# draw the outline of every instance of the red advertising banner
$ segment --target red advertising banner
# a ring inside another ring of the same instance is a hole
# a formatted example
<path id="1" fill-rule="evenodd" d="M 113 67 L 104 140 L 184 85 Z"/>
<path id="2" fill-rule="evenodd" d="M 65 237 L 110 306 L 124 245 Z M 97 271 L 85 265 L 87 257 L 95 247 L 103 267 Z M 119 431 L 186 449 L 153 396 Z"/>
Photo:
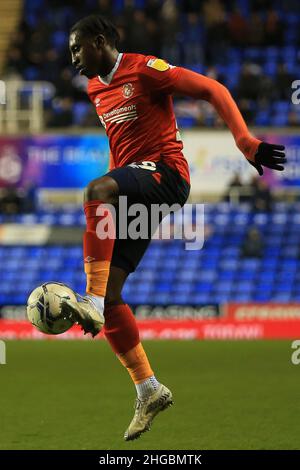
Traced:
<path id="1" fill-rule="evenodd" d="M 244 304 L 236 303 L 230 303 L 224 306 L 224 314 L 227 319 L 239 321 L 245 321 L 254 320 L 258 321 L 265 320 L 283 320 L 287 321 L 300 319 L 300 304 L 294 303 L 285 304 L 281 303 L 248 303 Z"/>
<path id="2" fill-rule="evenodd" d="M 221 319 L 201 320 L 198 319 L 190 320 L 151 319 L 137 321 L 140 333 L 141 339 L 169 339 L 192 340 L 198 339 L 211 340 L 235 340 L 272 339 L 300 339 L 300 319 L 288 319 L 248 320 L 242 321 L 226 318 Z M 23 320 L 6 320 L 2 319 L 0 322 L 0 339 L 48 339 L 52 340 L 77 339 L 89 339 L 91 336 L 84 336 L 81 330 L 77 325 L 73 327 L 65 333 L 60 335 L 46 335 L 40 332 L 27 321 Z M 103 334 L 100 334 L 96 339 L 103 339 Z"/>

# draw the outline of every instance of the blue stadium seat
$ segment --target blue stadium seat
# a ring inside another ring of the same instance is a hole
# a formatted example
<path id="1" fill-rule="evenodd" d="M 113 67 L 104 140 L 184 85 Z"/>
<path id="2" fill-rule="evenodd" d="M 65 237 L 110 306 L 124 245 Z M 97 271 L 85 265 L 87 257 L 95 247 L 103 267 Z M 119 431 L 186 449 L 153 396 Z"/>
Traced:
<path id="1" fill-rule="evenodd" d="M 238 279 L 242 281 L 253 281 L 256 277 L 256 272 L 252 271 L 242 271 L 238 273 Z"/>
<path id="2" fill-rule="evenodd" d="M 193 288 L 192 284 L 188 283 L 176 283 L 178 284 L 174 284 L 173 289 L 174 292 L 180 294 L 184 294 L 188 295 L 192 292 Z"/>
<path id="3" fill-rule="evenodd" d="M 290 103 L 286 101 L 275 101 L 273 105 L 273 111 L 275 111 L 277 113 L 287 113 L 289 109 Z M 283 212 L 285 212 L 286 208 L 285 209 L 284 207 Z"/>
<path id="4" fill-rule="evenodd" d="M 234 279 L 235 275 L 235 271 L 231 270 L 223 270 L 218 273 L 218 279 L 221 281 L 228 281 Z"/>
<path id="5" fill-rule="evenodd" d="M 166 303 L 210 303 L 218 301 L 263 302 L 276 301 L 281 302 L 296 301 L 300 296 L 300 260 L 299 255 L 300 229 L 299 203 L 290 206 L 277 202 L 274 214 L 254 214 L 253 221 L 264 234 L 265 247 L 263 259 L 239 258 L 240 246 L 243 240 L 243 234 L 239 232 L 240 227 L 247 227 L 246 220 L 252 218 L 249 207 L 231 206 L 223 204 L 208 206 L 207 211 L 213 224 L 216 217 L 220 231 L 213 236 L 200 252 L 189 252 L 184 249 L 184 243 L 177 241 L 164 242 L 156 241 L 152 242 L 142 262 L 135 273 L 129 276 L 124 292 L 127 302 Z M 84 293 L 85 287 L 85 275 L 82 268 L 82 246 L 0 246 L 0 299 L 4 305 L 10 301 L 25 302 L 29 292 L 42 281 L 60 281 L 66 283 L 79 292 Z M 69 210 L 64 213 L 40 211 L 37 215 L 38 219 L 51 220 L 50 216 L 64 224 L 73 224 L 82 211 Z M 23 220 L 28 223 L 32 218 L 28 217 Z"/>
<path id="6" fill-rule="evenodd" d="M 212 302 L 212 297 L 210 294 L 206 293 L 201 293 L 195 293 L 190 295 L 190 299 L 189 303 L 198 305 L 205 304 L 203 305 L 211 304 Z M 299 295 L 300 297 L 300 294 Z"/>
<path id="7" fill-rule="evenodd" d="M 60 50 L 68 46 L 68 33 L 65 31 L 57 30 L 53 32 L 53 33 L 50 40 L 51 42 L 51 44 L 55 49 Z"/>
<path id="8" fill-rule="evenodd" d="M 196 271 L 196 277 L 198 281 L 214 282 L 213 281 L 217 278 L 217 271 L 213 269 L 200 269 Z"/>
<path id="9" fill-rule="evenodd" d="M 172 304 L 173 302 L 173 296 L 168 292 L 164 293 L 153 293 L 152 292 L 151 297 L 148 297 L 144 298 L 143 303 L 145 303 L 157 305 L 165 305 Z M 130 301 L 132 302 L 130 303 L 142 303 L 140 302 L 136 302 L 137 299 L 135 297 L 135 302 Z M 129 302 L 129 297 L 128 300 Z"/>
<path id="10" fill-rule="evenodd" d="M 266 75 L 271 77 L 275 77 L 277 72 L 277 62 L 269 61 L 271 62 L 266 62 L 263 67 L 263 70 Z"/>
<path id="11" fill-rule="evenodd" d="M 235 285 L 230 281 L 219 281 L 219 282 L 215 284 L 214 291 L 216 293 L 228 293 L 235 289 Z"/>
<path id="12" fill-rule="evenodd" d="M 239 264 L 239 260 L 235 259 L 230 259 L 226 260 L 221 260 L 219 265 L 220 269 L 229 270 L 235 271 L 237 268 Z"/>
<path id="13" fill-rule="evenodd" d="M 77 101 L 79 102 L 74 103 L 73 108 L 73 120 L 74 124 L 79 125 L 81 125 L 89 112 L 90 108 L 90 104 L 86 102 L 81 101 Z"/>
<path id="14" fill-rule="evenodd" d="M 171 303 L 177 303 L 184 306 L 185 305 L 190 305 L 192 303 L 191 300 L 191 294 L 189 293 L 185 294 L 181 294 L 183 295 L 178 294 L 178 296 L 174 296 L 174 301 Z M 172 297 L 173 299 L 173 296 Z"/>
<path id="15" fill-rule="evenodd" d="M 177 121 L 179 128 L 191 128 L 196 126 L 197 124 L 197 119 L 196 117 L 188 116 L 178 116 L 177 119 Z"/>
<path id="16" fill-rule="evenodd" d="M 233 293 L 228 300 L 230 301 L 241 302 L 249 302 L 253 301 L 253 297 L 250 292 L 235 292 L 237 293 Z"/>
<path id="17" fill-rule="evenodd" d="M 253 297 L 252 297 L 254 301 L 261 302 L 268 302 L 272 300 L 272 296 L 270 291 L 258 291 L 260 292 L 255 292 Z"/>
<path id="18" fill-rule="evenodd" d="M 239 48 L 229 48 L 228 53 L 228 62 L 232 64 L 240 64 L 242 60 L 242 50 Z"/>
<path id="19" fill-rule="evenodd" d="M 288 123 L 288 115 L 285 113 L 281 113 L 271 116 L 270 121 L 271 125 L 275 127 L 282 127 L 287 125 Z"/>
<path id="20" fill-rule="evenodd" d="M 277 293 L 272 296 L 272 301 L 275 302 L 291 302 L 292 298 L 292 296 L 290 292 L 280 292 L 282 293 Z"/>
<path id="21" fill-rule="evenodd" d="M 195 292 L 209 292 L 211 291 L 213 286 L 212 283 L 206 282 L 202 282 L 200 283 L 195 283 L 194 288 Z"/>
<path id="22" fill-rule="evenodd" d="M 249 47 L 245 49 L 244 58 L 244 60 L 251 62 L 259 63 L 263 55 L 263 50 L 259 48 Z"/>
<path id="23" fill-rule="evenodd" d="M 31 67 L 26 67 L 23 71 L 23 75 L 24 79 L 30 81 L 34 81 L 39 80 L 40 74 L 39 70 L 38 68 L 34 66 L 29 66 Z"/>

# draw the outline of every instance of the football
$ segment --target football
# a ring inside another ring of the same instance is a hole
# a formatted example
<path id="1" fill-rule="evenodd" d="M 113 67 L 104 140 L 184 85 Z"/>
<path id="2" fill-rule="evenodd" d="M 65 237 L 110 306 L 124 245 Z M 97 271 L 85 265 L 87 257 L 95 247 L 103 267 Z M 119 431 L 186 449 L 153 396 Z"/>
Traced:
<path id="1" fill-rule="evenodd" d="M 33 325 L 40 331 L 46 334 L 57 335 L 66 331 L 75 323 L 72 319 L 67 317 L 61 313 L 61 299 L 66 298 L 76 302 L 76 296 L 73 290 L 61 283 L 52 282 L 43 284 L 32 291 L 27 302 L 27 316 L 32 325 Z"/>

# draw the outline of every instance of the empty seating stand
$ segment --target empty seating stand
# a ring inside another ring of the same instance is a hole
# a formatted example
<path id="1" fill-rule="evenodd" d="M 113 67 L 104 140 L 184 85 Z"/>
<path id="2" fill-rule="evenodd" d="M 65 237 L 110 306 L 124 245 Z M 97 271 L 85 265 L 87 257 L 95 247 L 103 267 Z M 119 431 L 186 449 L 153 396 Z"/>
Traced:
<path id="1" fill-rule="evenodd" d="M 280 203 L 275 208 L 273 213 L 252 214 L 247 205 L 243 205 L 231 207 L 225 204 L 205 206 L 206 221 L 211 227 L 211 236 L 205 240 L 204 247 L 200 250 L 185 250 L 184 240 L 163 241 L 153 240 L 136 272 L 130 275 L 124 290 L 124 298 L 130 303 L 171 304 L 200 304 L 232 301 L 289 302 L 300 300 L 300 258 L 299 253 L 300 231 L 299 204 L 288 205 Z M 41 246 L 0 246 L 0 305 L 11 304 L 24 304 L 29 292 L 42 282 L 53 281 L 63 281 L 81 294 L 85 289 L 85 276 L 83 271 L 82 250 L 81 245 Z M 40 213 L 32 215 L 18 216 L 15 222 L 24 223 L 46 223 L 57 226 L 84 226 L 84 219 L 80 210 L 66 213 Z M 265 244 L 261 258 L 245 258 L 241 256 L 241 247 L 248 229 L 255 226 L 260 230 Z"/>

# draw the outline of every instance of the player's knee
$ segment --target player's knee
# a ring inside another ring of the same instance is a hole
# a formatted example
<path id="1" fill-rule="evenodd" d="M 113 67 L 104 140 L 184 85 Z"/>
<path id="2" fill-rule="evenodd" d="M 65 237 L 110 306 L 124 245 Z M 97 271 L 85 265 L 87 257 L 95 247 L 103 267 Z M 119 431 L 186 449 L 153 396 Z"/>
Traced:
<path id="1" fill-rule="evenodd" d="M 111 287 L 108 285 L 105 297 L 105 304 L 106 306 L 120 304 L 125 303 L 122 297 L 120 289 L 119 289 L 114 286 L 115 287 Z"/>
<path id="2" fill-rule="evenodd" d="M 102 177 L 91 181 L 86 188 L 84 198 L 85 202 L 96 200 L 99 200 L 105 203 L 115 204 L 118 199 L 119 189 L 117 184 L 115 180 L 107 176 Z"/>
<path id="3" fill-rule="evenodd" d="M 114 305 L 125 304 L 125 302 L 122 297 L 121 295 L 115 296 L 110 296 L 106 295 L 105 300 L 105 307 L 109 307 Z"/>

